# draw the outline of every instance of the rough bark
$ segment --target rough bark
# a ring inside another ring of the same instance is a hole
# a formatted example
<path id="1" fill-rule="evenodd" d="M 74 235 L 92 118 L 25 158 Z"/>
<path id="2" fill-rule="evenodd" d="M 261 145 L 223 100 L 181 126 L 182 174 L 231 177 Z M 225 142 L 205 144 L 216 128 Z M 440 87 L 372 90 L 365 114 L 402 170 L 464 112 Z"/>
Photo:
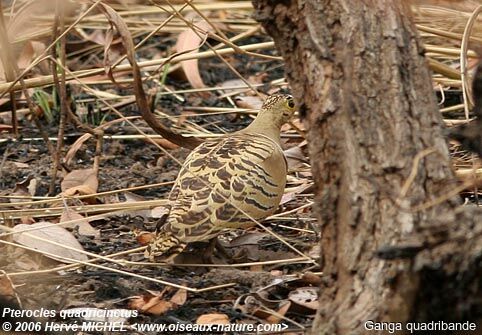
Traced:
<path id="1" fill-rule="evenodd" d="M 478 208 L 461 207 L 453 191 L 457 184 L 451 169 L 448 151 L 423 50 L 410 15 L 410 8 L 406 1 L 371 0 L 357 1 L 340 0 L 332 1 L 299 0 L 295 1 L 254 0 L 255 15 L 275 41 L 286 62 L 286 73 L 308 132 L 309 148 L 316 188 L 316 213 L 321 226 L 322 267 L 325 279 L 321 292 L 320 307 L 312 333 L 337 334 L 365 334 L 364 321 L 455 320 L 481 317 L 481 292 L 482 213 Z"/>

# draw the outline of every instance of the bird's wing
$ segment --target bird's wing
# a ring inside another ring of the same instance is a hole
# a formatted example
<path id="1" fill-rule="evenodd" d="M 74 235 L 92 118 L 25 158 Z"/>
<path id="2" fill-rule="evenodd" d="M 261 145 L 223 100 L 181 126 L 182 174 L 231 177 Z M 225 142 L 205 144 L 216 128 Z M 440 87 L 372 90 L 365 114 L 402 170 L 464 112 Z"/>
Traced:
<path id="1" fill-rule="evenodd" d="M 173 233 L 184 242 L 191 242 L 208 239 L 215 236 L 224 228 L 238 228 L 256 224 L 246 214 L 257 220 L 264 218 L 274 212 L 278 205 L 285 186 L 286 178 L 286 165 L 283 154 L 279 146 L 271 140 L 262 136 L 256 136 L 248 134 L 239 134 L 227 137 L 218 142 L 213 141 L 205 142 L 197 148 L 189 155 L 180 172 L 170 196 L 172 206 L 168 221 L 162 229 Z"/>

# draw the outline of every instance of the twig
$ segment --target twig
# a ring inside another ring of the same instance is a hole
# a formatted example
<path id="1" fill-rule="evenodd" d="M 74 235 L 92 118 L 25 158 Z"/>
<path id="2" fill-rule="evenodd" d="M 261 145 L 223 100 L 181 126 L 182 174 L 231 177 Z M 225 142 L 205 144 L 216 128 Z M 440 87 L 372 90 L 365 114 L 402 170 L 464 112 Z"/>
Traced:
<path id="1" fill-rule="evenodd" d="M 51 180 L 48 194 L 51 195 L 54 193 L 58 169 L 60 165 L 60 160 L 62 155 L 63 141 L 65 130 L 66 117 L 68 105 L 67 104 L 65 76 L 65 70 L 61 69 L 61 77 L 59 82 L 57 70 L 58 68 L 55 62 L 51 62 L 55 85 L 60 102 L 60 114 L 56 149 L 53 156 L 53 162 L 51 172 Z M 63 0 L 56 0 L 56 12 L 53 29 L 53 40 L 57 40 L 58 32 L 64 30 L 64 19 L 65 15 L 64 10 L 65 9 Z M 65 36 L 60 39 L 60 61 L 63 66 L 66 62 L 65 45 Z M 52 50 L 52 58 L 57 59 L 57 48 L 53 47 Z"/>

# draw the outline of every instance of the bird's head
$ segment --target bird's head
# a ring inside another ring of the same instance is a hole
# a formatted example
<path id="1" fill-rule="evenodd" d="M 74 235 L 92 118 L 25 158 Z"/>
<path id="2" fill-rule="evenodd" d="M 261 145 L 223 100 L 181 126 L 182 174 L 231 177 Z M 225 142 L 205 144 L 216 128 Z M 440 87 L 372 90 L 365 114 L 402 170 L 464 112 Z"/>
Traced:
<path id="1" fill-rule="evenodd" d="M 288 94 L 273 94 L 267 98 L 263 104 L 260 112 L 264 114 L 269 114 L 275 123 L 280 126 L 289 121 L 292 117 L 296 109 L 294 100 L 292 96 Z"/>

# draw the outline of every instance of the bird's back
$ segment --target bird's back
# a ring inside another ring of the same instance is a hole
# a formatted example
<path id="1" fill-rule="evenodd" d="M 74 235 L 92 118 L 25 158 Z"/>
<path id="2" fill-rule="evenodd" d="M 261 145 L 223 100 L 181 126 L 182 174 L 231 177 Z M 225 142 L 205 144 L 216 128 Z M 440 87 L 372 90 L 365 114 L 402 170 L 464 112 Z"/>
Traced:
<path id="1" fill-rule="evenodd" d="M 206 240 L 217 235 L 224 228 L 241 228 L 254 225 L 252 218 L 259 220 L 271 215 L 276 209 L 279 204 L 286 182 L 286 165 L 283 153 L 278 144 L 269 138 L 258 134 L 240 133 L 228 136 L 219 141 L 214 140 L 203 143 L 188 156 L 181 170 L 170 195 L 171 211 L 163 230 L 174 233 L 180 240 L 187 243 L 202 240 Z"/>
<path id="2" fill-rule="evenodd" d="M 203 143 L 193 150 L 184 163 L 170 195 L 171 210 L 167 221 L 160 229 L 154 240 L 147 248 L 145 255 L 151 259 L 157 256 L 169 254 L 173 256 L 183 250 L 187 243 L 212 239 L 225 228 L 242 228 L 252 226 L 273 213 L 279 205 L 286 183 L 287 165 L 280 144 L 280 127 L 291 118 L 295 110 L 295 106 L 292 96 L 284 94 L 276 94 L 269 97 L 264 103 L 255 120 L 246 128 L 236 133 L 228 135 L 218 140 L 210 140 Z"/>

